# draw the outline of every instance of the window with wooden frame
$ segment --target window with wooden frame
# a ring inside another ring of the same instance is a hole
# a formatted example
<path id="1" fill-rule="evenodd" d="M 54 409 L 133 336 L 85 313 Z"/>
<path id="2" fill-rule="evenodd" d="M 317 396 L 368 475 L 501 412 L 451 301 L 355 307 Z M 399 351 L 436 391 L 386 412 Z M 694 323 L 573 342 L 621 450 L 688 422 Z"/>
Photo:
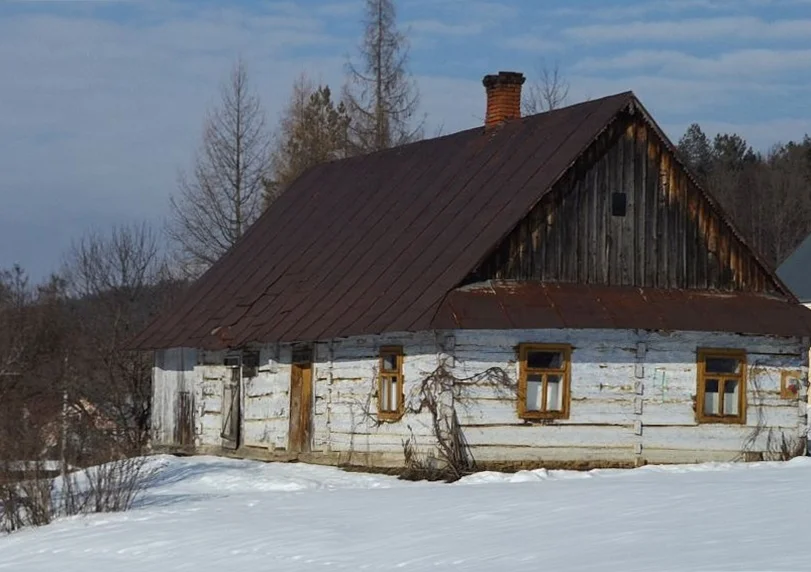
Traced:
<path id="1" fill-rule="evenodd" d="M 786 399 L 797 399 L 799 396 L 800 387 L 802 386 L 802 371 L 798 370 L 783 370 L 781 373 L 781 398 Z"/>
<path id="2" fill-rule="evenodd" d="M 700 349 L 697 354 L 697 394 L 696 413 L 698 423 L 731 423 L 744 424 L 746 420 L 746 353 L 742 350 L 716 349 Z"/>
<path id="3" fill-rule="evenodd" d="M 401 346 L 387 346 L 380 349 L 378 384 L 378 418 L 385 420 L 396 420 L 402 416 L 404 408 L 403 373 L 403 351 Z"/>
<path id="4" fill-rule="evenodd" d="M 569 417 L 570 385 L 571 345 L 526 344 L 519 344 L 519 355 L 518 412 L 522 419 L 563 419 Z"/>

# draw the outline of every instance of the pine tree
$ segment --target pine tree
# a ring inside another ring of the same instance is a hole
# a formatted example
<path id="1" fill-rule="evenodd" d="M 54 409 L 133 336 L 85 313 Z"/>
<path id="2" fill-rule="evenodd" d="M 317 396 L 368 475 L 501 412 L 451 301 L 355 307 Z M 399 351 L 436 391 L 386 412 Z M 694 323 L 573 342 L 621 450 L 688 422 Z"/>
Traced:
<path id="1" fill-rule="evenodd" d="M 265 205 L 269 204 L 277 197 L 297 178 L 309 168 L 321 163 L 345 157 L 348 152 L 348 132 L 350 121 L 346 107 L 342 102 L 334 103 L 329 85 L 314 86 L 303 74 L 294 84 L 290 100 L 282 116 L 277 137 L 271 155 L 271 178 L 265 183 Z"/>
<path id="2" fill-rule="evenodd" d="M 693 123 L 688 128 L 678 143 L 678 150 L 682 158 L 697 176 L 703 181 L 708 177 L 712 166 L 713 156 L 710 140 L 697 123 Z"/>

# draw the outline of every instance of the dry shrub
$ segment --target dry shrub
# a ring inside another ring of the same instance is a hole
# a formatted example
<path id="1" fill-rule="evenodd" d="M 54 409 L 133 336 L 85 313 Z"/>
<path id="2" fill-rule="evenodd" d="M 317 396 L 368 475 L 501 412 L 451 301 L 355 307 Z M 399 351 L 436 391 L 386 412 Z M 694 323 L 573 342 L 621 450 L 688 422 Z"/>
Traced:
<path id="1" fill-rule="evenodd" d="M 150 466 L 146 457 L 118 459 L 101 465 L 71 472 L 64 476 L 55 478 L 43 469 L 44 465 L 36 462 L 30 463 L 31 469 L 22 471 L 6 471 L 5 475 L 0 475 L 0 532 L 11 532 L 27 526 L 38 526 L 48 524 L 55 518 L 102 512 L 121 512 L 131 509 L 138 498 L 150 484 L 156 470 Z"/>

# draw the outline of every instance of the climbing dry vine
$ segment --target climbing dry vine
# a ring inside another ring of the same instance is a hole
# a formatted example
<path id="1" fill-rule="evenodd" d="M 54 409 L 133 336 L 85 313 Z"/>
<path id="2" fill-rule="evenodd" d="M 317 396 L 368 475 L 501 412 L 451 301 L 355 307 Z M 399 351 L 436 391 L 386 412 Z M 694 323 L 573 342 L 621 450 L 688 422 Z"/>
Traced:
<path id="1" fill-rule="evenodd" d="M 435 452 L 421 452 L 413 428 L 408 424 L 410 436 L 402 441 L 405 460 L 403 478 L 426 478 L 434 480 L 455 480 L 474 471 L 476 463 L 466 439 L 459 418 L 460 412 L 469 408 L 473 399 L 471 394 L 475 387 L 484 386 L 498 395 L 515 397 L 516 385 L 503 368 L 492 367 L 470 376 L 458 377 L 446 358 L 440 360 L 439 365 L 424 377 L 406 394 L 402 417 L 426 413 L 430 414 L 430 429 Z M 373 378 L 373 388 L 363 406 L 364 417 L 377 427 L 387 422 L 377 417 L 372 401 L 377 393 L 377 374 Z"/>

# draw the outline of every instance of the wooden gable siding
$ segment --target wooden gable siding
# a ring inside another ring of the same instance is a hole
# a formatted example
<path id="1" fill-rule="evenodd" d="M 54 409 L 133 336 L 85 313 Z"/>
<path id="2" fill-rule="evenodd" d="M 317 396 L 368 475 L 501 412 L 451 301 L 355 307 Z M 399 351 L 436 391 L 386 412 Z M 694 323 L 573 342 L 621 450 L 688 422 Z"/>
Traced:
<path id="1" fill-rule="evenodd" d="M 647 287 L 778 292 L 779 287 L 691 180 L 655 132 L 639 115 L 622 114 L 599 138 L 552 189 L 484 261 L 466 282 L 494 279 L 508 279 Z M 613 192 L 624 192 L 627 198 L 626 216 L 611 216 Z"/>

